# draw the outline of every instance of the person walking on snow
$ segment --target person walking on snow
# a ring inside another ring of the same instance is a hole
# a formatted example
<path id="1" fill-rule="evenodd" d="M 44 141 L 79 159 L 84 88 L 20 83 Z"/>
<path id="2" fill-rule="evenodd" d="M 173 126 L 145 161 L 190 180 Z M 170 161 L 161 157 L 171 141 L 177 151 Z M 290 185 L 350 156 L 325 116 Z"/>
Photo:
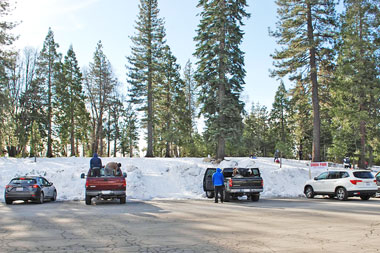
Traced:
<path id="1" fill-rule="evenodd" d="M 223 197 L 224 181 L 224 177 L 220 168 L 217 168 L 216 172 L 212 175 L 212 179 L 215 191 L 215 203 L 218 203 L 218 196 L 220 192 L 220 194 L 221 203 L 223 203 Z"/>

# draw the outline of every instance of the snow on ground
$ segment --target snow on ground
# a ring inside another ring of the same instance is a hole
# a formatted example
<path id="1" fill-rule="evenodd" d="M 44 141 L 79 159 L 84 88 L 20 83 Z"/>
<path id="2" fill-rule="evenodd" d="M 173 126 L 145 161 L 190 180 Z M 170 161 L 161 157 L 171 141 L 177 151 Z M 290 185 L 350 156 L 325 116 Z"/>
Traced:
<path id="1" fill-rule="evenodd" d="M 122 170 L 127 173 L 127 198 L 144 200 L 159 199 L 196 199 L 205 197 L 202 186 L 204 171 L 210 167 L 259 167 L 264 181 L 264 192 L 260 195 L 264 198 L 281 197 L 293 198 L 303 196 L 303 185 L 309 178 L 309 161 L 283 160 L 282 168 L 277 164 L 273 162 L 273 158 L 259 158 L 255 159 L 245 158 L 228 158 L 219 165 L 203 162 L 203 158 L 102 158 L 103 165 L 110 161 L 121 162 Z M 33 158 L 8 158 L 2 157 L 0 161 L 0 201 L 4 201 L 4 188 L 14 176 L 39 175 L 54 183 L 58 193 L 57 200 L 83 200 L 85 192 L 85 180 L 80 178 L 80 174 L 88 171 L 90 158 L 38 158 L 36 163 Z M 323 170 L 313 170 L 311 174 L 313 178 Z"/>

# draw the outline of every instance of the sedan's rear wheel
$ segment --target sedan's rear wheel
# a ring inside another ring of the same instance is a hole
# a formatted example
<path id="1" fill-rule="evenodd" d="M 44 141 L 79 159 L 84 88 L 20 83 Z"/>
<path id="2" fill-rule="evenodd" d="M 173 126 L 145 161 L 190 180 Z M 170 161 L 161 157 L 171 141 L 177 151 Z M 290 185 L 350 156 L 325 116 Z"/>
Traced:
<path id="1" fill-rule="evenodd" d="M 259 201 L 260 195 L 258 194 L 252 194 L 251 197 L 251 201 Z"/>
<path id="2" fill-rule="evenodd" d="M 346 189 L 342 187 L 339 187 L 336 191 L 336 195 L 337 199 L 342 201 L 347 200 L 348 196 Z"/>
<path id="3" fill-rule="evenodd" d="M 44 193 L 41 191 L 39 199 L 37 201 L 38 204 L 43 204 L 44 200 Z"/>
<path id="4" fill-rule="evenodd" d="M 305 194 L 307 198 L 314 198 L 314 192 L 312 187 L 311 186 L 307 186 L 305 190 Z"/>
<path id="5" fill-rule="evenodd" d="M 13 201 L 7 198 L 5 198 L 5 203 L 9 205 L 13 203 Z"/>

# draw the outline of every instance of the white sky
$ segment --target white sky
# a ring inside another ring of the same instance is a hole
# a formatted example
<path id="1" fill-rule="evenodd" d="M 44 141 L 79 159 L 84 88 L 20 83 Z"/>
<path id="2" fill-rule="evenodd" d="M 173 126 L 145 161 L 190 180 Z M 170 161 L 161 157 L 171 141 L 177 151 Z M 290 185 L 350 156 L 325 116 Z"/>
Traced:
<path id="1" fill-rule="evenodd" d="M 49 27 L 53 30 L 56 42 L 60 45 L 59 51 L 65 56 L 70 44 L 72 44 L 81 67 L 88 66 L 92 58 L 97 43 L 100 39 L 103 44 L 105 54 L 110 61 L 120 82 L 126 85 L 126 71 L 125 66 L 127 62 L 125 58 L 130 53 L 131 41 L 129 37 L 135 33 L 134 27 L 138 12 L 139 0 L 18 0 L 10 0 L 16 8 L 13 12 L 12 19 L 23 21 L 13 32 L 21 36 L 14 46 L 21 49 L 28 45 L 41 49 Z M 244 42 L 241 49 L 246 52 L 245 61 L 247 72 L 245 90 L 242 96 L 246 104 L 246 109 L 249 110 L 253 101 L 271 107 L 279 82 L 269 77 L 269 70 L 272 66 L 272 60 L 270 54 L 274 52 L 276 46 L 274 38 L 268 37 L 268 27 L 274 28 L 276 20 L 276 7 L 273 0 L 250 0 L 248 11 L 252 17 L 246 21 Z M 167 42 L 183 68 L 188 59 L 196 61 L 192 55 L 195 49 L 195 43 L 193 39 L 196 34 L 195 30 L 199 22 L 197 14 L 201 11 L 196 6 L 199 0 L 159 0 L 160 17 L 164 17 L 167 36 Z"/>

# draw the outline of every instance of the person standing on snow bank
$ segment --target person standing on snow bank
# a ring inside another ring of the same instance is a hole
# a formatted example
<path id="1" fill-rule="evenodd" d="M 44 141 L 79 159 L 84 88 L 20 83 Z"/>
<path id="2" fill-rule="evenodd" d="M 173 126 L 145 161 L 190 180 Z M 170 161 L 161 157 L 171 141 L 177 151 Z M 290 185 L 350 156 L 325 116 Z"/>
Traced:
<path id="1" fill-rule="evenodd" d="M 212 175 L 212 179 L 215 191 L 215 203 L 218 203 L 218 196 L 220 192 L 221 203 L 223 203 L 223 197 L 224 181 L 224 177 L 222 173 L 221 174 L 222 170 L 219 168 L 217 168 L 216 172 Z"/>
<path id="2" fill-rule="evenodd" d="M 93 158 L 91 158 L 90 163 L 90 169 L 95 168 L 102 168 L 102 162 L 100 158 L 99 158 L 97 153 L 94 153 Z"/>

